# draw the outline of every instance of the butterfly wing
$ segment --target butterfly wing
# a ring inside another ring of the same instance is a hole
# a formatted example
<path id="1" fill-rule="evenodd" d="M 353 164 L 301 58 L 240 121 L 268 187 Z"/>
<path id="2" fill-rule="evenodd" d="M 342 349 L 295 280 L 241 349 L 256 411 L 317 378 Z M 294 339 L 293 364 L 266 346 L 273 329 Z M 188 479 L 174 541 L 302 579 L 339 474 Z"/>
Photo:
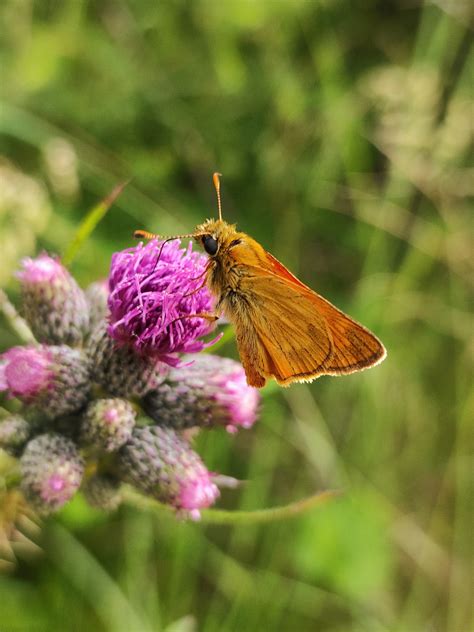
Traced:
<path id="1" fill-rule="evenodd" d="M 382 344 L 372 333 L 339 310 L 300 281 L 270 254 L 266 253 L 267 257 L 263 265 L 247 267 L 241 278 L 238 291 L 224 301 L 224 308 L 229 318 L 235 323 L 237 343 L 249 384 L 260 387 L 264 385 L 267 378 L 275 378 L 280 385 L 286 386 L 295 381 L 310 381 L 324 374 L 335 375 L 350 373 L 375 365 L 385 357 L 385 350 Z"/>
<path id="2" fill-rule="evenodd" d="M 288 384 L 292 381 L 312 379 L 332 354 L 332 342 L 324 319 L 315 311 L 307 297 L 276 277 L 258 274 L 248 275 L 241 281 L 241 291 L 234 298 L 235 307 L 238 311 L 238 318 L 234 317 L 234 309 L 226 310 L 230 319 L 235 323 L 237 344 L 249 384 L 255 386 L 263 386 L 267 378 L 275 378 L 279 384 Z"/>

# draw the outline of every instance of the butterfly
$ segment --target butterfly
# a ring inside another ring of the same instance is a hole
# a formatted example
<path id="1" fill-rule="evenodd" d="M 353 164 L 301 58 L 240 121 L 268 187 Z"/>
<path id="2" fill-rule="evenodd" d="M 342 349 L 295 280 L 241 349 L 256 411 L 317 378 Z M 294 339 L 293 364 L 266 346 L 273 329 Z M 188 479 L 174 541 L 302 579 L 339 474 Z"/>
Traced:
<path id="1" fill-rule="evenodd" d="M 135 237 L 169 239 L 192 237 L 202 246 L 209 258 L 205 271 L 205 282 L 217 301 L 215 308 L 216 314 L 224 314 L 235 328 L 237 346 L 248 384 L 258 388 L 263 387 L 268 379 L 275 379 L 278 384 L 285 387 L 295 382 L 309 382 L 323 375 L 345 375 L 377 365 L 386 358 L 386 351 L 380 340 L 366 328 L 348 316 L 302 282 L 255 240 L 222 219 L 219 173 L 214 173 L 213 178 L 218 204 L 218 219 L 210 219 L 197 226 L 193 233 L 166 238 L 141 230 L 135 232 Z M 219 316 L 195 315 L 214 319 Z"/>

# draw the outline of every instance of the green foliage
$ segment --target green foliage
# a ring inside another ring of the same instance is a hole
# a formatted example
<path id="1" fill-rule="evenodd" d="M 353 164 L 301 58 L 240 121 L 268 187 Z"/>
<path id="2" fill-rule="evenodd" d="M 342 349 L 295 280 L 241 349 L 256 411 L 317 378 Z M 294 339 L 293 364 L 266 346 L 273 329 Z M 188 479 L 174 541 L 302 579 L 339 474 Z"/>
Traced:
<path id="1" fill-rule="evenodd" d="M 65 613 L 71 629 L 202 631 L 465 631 L 472 626 L 469 588 L 470 522 L 468 448 L 470 352 L 469 289 L 472 174 L 468 170 L 472 69 L 467 3 L 444 0 L 427 3 L 272 0 L 183 1 L 107 0 L 103 2 L 6 0 L 0 5 L 0 208 L 1 282 L 15 302 L 16 286 L 11 274 L 16 259 L 42 249 L 63 254 L 88 212 L 120 182 L 132 180 L 105 215 L 104 205 L 82 223 L 84 234 L 101 218 L 71 265 L 83 285 L 107 273 L 111 252 L 132 245 L 136 227 L 167 234 L 186 231 L 216 211 L 210 174 L 221 171 L 224 216 L 252 235 L 315 289 L 375 331 L 387 345 L 388 358 L 379 368 L 347 378 L 322 378 L 312 385 L 265 389 L 261 420 L 253 430 L 231 437 L 218 431 L 198 437 L 198 448 L 210 468 L 248 481 L 241 488 L 224 493 L 221 509 L 245 511 L 284 506 L 325 489 L 342 488 L 345 497 L 286 521 L 226 525 L 177 523 L 169 514 L 127 507 L 108 517 L 76 501 L 37 538 L 44 554 L 30 557 L 26 546 L 15 546 L 20 562 L 10 576 L 0 577 L 0 630 L 63 630 Z M 4 319 L 0 320 L 0 349 L 19 341 Z M 218 352 L 236 355 L 231 336 L 225 337 Z"/>

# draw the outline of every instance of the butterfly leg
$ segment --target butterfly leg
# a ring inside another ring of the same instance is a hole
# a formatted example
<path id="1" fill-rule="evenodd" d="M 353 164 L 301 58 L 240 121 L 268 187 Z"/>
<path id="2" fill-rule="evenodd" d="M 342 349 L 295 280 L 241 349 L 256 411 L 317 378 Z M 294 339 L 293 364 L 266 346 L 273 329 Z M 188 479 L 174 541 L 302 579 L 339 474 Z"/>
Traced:
<path id="1" fill-rule="evenodd" d="M 205 278 L 201 285 L 196 288 L 196 289 L 189 293 L 184 295 L 183 298 L 185 298 L 191 296 L 199 291 L 205 287 L 207 282 L 207 278 Z M 199 280 L 199 276 L 198 278 L 195 280 Z"/>
<path id="2" fill-rule="evenodd" d="M 209 259 L 205 267 L 203 272 L 197 277 L 190 281 L 197 281 L 203 278 L 203 281 L 201 285 L 191 292 L 185 295 L 184 298 L 192 295 L 196 293 L 205 287 L 207 283 L 208 275 L 210 270 L 214 265 L 213 260 Z"/>
<path id="3" fill-rule="evenodd" d="M 220 318 L 220 316 L 216 314 L 206 313 L 198 313 L 194 314 L 190 314 L 181 316 L 175 319 L 168 324 L 171 325 L 176 322 L 183 319 L 192 318 L 199 318 L 207 320 L 210 322 L 214 322 Z"/>

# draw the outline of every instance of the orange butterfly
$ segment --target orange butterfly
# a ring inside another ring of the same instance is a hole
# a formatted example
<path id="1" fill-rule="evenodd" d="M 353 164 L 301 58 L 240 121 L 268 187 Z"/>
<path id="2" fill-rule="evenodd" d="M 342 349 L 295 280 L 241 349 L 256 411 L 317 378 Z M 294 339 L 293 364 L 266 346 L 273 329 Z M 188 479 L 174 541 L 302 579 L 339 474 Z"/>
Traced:
<path id="1" fill-rule="evenodd" d="M 223 313 L 235 327 L 238 350 L 250 386 L 262 388 L 270 377 L 283 387 L 295 382 L 311 381 L 322 375 L 339 375 L 352 373 L 379 364 L 386 356 L 385 348 L 375 335 L 331 304 L 304 284 L 256 241 L 222 219 L 219 174 L 215 173 L 213 179 L 217 194 L 219 219 L 206 221 L 196 227 L 194 233 L 169 238 L 192 237 L 202 245 L 209 257 L 204 280 L 217 299 L 216 314 Z M 136 238 L 160 238 L 160 236 L 144 231 L 135 231 Z M 214 319 L 218 316 L 195 315 Z"/>

